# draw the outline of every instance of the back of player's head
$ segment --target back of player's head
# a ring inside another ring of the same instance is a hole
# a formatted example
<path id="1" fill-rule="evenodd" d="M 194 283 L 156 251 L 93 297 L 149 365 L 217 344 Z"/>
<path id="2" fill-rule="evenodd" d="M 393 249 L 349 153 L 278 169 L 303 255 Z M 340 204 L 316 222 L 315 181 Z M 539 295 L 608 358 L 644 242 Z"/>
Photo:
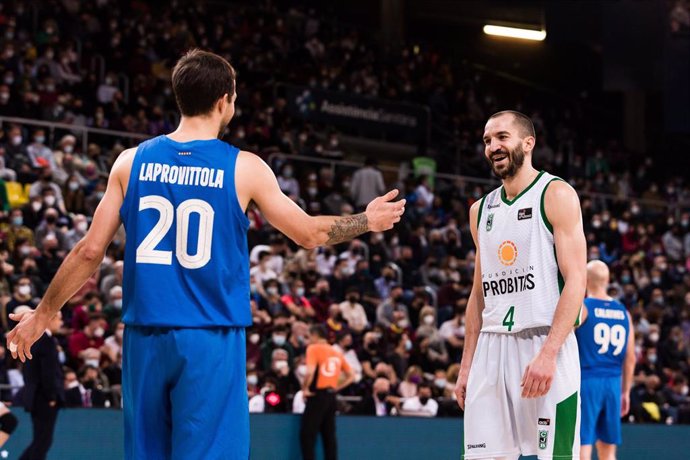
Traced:
<path id="1" fill-rule="evenodd" d="M 323 325 L 319 324 L 315 324 L 311 326 L 310 325 L 309 331 L 310 335 L 315 336 L 322 339 L 326 339 L 327 337 L 327 333 L 326 329 Z"/>
<path id="2" fill-rule="evenodd" d="M 508 115 L 513 115 L 513 125 L 517 128 L 519 135 L 523 138 L 529 136 L 536 137 L 535 129 L 533 123 L 529 117 L 520 112 L 512 110 L 506 110 L 495 113 L 488 119 L 493 119 L 501 116 Z"/>
<path id="3" fill-rule="evenodd" d="M 220 98 L 227 94 L 229 103 L 235 92 L 235 80 L 236 74 L 234 69 L 226 59 L 213 53 L 196 49 L 192 49 L 179 59 L 173 70 L 172 77 L 172 87 L 180 111 L 183 116 L 196 116 L 208 114 Z"/>
<path id="4" fill-rule="evenodd" d="M 606 287 L 609 282 L 609 270 L 606 264 L 599 260 L 591 260 L 587 265 L 587 282 L 589 289 L 600 287 Z"/>

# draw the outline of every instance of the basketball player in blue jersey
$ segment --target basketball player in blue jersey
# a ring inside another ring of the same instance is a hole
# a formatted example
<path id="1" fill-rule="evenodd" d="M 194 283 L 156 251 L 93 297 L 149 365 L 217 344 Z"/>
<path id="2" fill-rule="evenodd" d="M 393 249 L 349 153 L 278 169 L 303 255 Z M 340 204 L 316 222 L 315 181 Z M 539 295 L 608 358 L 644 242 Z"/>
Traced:
<path id="1" fill-rule="evenodd" d="M 383 231 L 392 228 L 404 212 L 404 200 L 394 202 L 396 189 L 372 201 L 363 213 L 344 217 L 309 216 L 280 191 L 274 172 L 258 157 L 218 140 L 219 134 L 232 119 L 235 109 L 235 71 L 225 59 L 208 52 L 193 49 L 179 60 L 172 73 L 172 86 L 182 117 L 176 132 L 159 136 L 121 154 L 113 166 L 105 195 L 96 210 L 90 231 L 67 256 L 36 311 L 12 318 L 20 323 L 7 336 L 8 349 L 22 361 L 31 358 L 31 346 L 45 330 L 50 320 L 100 265 L 106 250 L 121 222 L 128 234 L 125 252 L 123 321 L 126 325 L 123 349 L 123 390 L 126 459 L 170 459 L 247 459 L 249 455 L 249 423 L 245 376 L 245 328 L 251 324 L 248 249 L 246 235 L 249 223 L 244 211 L 253 200 L 270 223 L 304 248 L 341 243 L 369 231 Z"/>
<path id="2" fill-rule="evenodd" d="M 587 266 L 587 288 L 588 296 L 584 301 L 581 324 L 576 331 L 581 367 L 582 388 L 581 407 L 581 445 L 580 456 L 581 460 L 590 460 L 592 456 L 592 445 L 596 444 L 599 460 L 616 460 L 616 445 L 621 445 L 621 418 L 628 413 L 630 405 L 630 392 L 632 384 L 635 364 L 634 339 L 632 320 L 624 305 L 608 296 L 609 274 L 608 268 L 602 261 L 590 261 Z"/>

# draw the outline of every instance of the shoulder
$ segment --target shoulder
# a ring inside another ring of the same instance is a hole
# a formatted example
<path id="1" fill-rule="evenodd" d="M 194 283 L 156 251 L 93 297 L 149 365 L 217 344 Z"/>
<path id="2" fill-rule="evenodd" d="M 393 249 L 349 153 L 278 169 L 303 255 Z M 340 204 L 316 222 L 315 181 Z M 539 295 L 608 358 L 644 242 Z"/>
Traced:
<path id="1" fill-rule="evenodd" d="M 547 184 L 544 192 L 543 209 L 548 222 L 556 226 L 565 223 L 572 223 L 580 220 L 581 212 L 579 198 L 574 188 L 566 182 L 561 180 L 553 180 Z"/>
<path id="2" fill-rule="evenodd" d="M 569 183 L 557 177 L 554 176 L 546 183 L 544 192 L 546 201 L 556 201 L 558 202 L 570 200 L 575 200 L 579 202 L 579 199 L 576 191 Z"/>

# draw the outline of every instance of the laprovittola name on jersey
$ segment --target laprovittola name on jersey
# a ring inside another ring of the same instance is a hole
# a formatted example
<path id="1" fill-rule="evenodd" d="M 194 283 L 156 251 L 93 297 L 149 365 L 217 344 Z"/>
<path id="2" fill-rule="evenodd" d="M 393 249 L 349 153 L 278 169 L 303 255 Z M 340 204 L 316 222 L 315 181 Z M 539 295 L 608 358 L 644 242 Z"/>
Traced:
<path id="1" fill-rule="evenodd" d="M 527 273 L 534 271 L 534 267 L 531 266 L 524 269 L 512 269 L 498 273 L 484 274 L 482 276 L 483 280 L 482 284 L 484 297 L 495 296 L 517 293 L 529 290 L 535 289 L 535 277 L 534 273 Z"/>

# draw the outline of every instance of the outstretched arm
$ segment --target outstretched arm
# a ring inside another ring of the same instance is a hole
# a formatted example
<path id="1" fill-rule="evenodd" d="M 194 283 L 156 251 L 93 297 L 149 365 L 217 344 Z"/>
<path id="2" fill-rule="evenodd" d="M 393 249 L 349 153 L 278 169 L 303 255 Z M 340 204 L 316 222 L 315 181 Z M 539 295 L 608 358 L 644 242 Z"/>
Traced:
<path id="1" fill-rule="evenodd" d="M 544 396 L 549 390 L 555 373 L 558 352 L 568 336 L 572 331 L 582 305 L 586 288 L 586 240 L 584 234 L 579 199 L 574 189 L 564 181 L 554 181 L 545 192 L 545 209 L 546 215 L 553 228 L 554 241 L 559 269 L 565 281 L 555 312 L 550 331 L 539 353 L 528 366 L 522 380 L 522 396 L 528 398 Z"/>
<path id="2" fill-rule="evenodd" d="M 369 203 L 364 213 L 347 216 L 310 216 L 280 190 L 275 175 L 268 165 L 255 155 L 249 152 L 240 152 L 236 174 L 236 187 L 242 209 L 246 209 L 250 201 L 254 201 L 271 225 L 275 227 L 301 246 L 309 248 L 325 245 L 332 245 L 351 240 L 368 231 L 384 231 L 392 228 L 395 223 L 399 222 L 404 210 L 405 200 L 391 202 L 398 194 L 398 190 L 393 190 Z"/>
<path id="3" fill-rule="evenodd" d="M 74 294 L 78 291 L 101 264 L 106 250 L 120 225 L 119 211 L 123 201 L 132 161 L 135 150 L 131 148 L 119 156 L 110 175 L 106 192 L 96 210 L 90 229 L 83 239 L 72 249 L 63 262 L 35 311 L 19 315 L 10 315 L 11 319 L 20 322 L 7 336 L 7 347 L 12 352 L 12 356 L 24 362 L 26 358 L 32 359 L 30 348 L 44 332 L 50 320 Z"/>

